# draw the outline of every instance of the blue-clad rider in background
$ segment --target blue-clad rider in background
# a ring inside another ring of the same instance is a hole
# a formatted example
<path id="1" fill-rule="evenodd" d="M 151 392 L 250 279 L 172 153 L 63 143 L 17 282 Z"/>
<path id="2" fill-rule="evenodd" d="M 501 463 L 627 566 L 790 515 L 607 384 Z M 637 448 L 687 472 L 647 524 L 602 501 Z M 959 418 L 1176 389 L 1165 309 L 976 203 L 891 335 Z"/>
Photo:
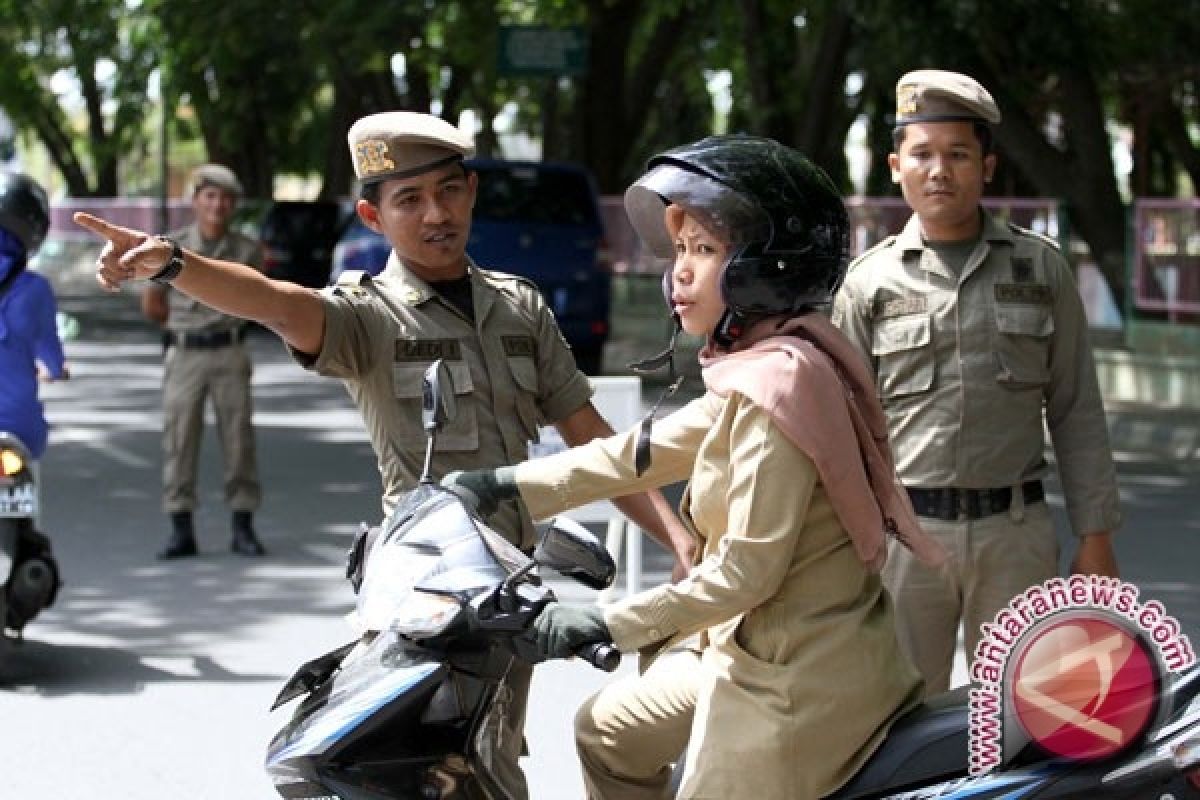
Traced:
<path id="1" fill-rule="evenodd" d="M 16 435 L 38 460 L 46 449 L 48 430 L 38 392 L 38 380 L 62 380 L 69 376 L 56 323 L 56 303 L 52 288 L 46 278 L 27 269 L 28 260 L 43 242 L 49 227 L 49 210 L 45 190 L 29 177 L 14 172 L 0 172 L 0 428 Z"/>

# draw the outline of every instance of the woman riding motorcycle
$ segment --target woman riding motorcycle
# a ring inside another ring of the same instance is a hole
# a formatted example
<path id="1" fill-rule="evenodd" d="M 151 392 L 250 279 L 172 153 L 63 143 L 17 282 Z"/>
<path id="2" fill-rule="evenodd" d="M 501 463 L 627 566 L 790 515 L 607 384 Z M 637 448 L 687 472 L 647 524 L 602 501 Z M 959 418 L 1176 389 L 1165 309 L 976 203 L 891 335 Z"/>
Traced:
<path id="1" fill-rule="evenodd" d="M 60 380 L 68 377 L 62 344 L 57 333 L 55 300 L 52 288 L 44 276 L 26 270 L 27 262 L 44 240 L 49 227 L 49 210 L 46 195 L 41 186 L 27 176 L 10 172 L 0 172 L 0 376 L 0 428 L 16 435 L 37 460 L 44 454 L 47 442 L 47 425 L 38 396 L 38 380 Z"/>
<path id="2" fill-rule="evenodd" d="M 945 554 L 923 534 L 895 477 L 883 413 L 865 363 L 822 313 L 845 275 L 849 220 L 829 177 L 797 152 L 769 139 L 720 135 L 677 148 L 650 159 L 647 173 L 626 192 L 625 205 L 637 233 L 656 255 L 673 260 L 663 284 L 678 327 L 708 340 L 700 355 L 706 394 L 655 424 L 517 466 L 449 475 L 444 484 L 487 500 L 518 492 L 536 519 L 601 498 L 689 479 L 681 514 L 698 540 L 698 560 L 685 580 L 649 590 L 602 609 L 554 603 L 535 622 L 540 651 L 547 657 L 566 657 L 584 642 L 610 640 L 623 650 L 661 655 L 642 674 L 608 686 L 588 701 L 576 716 L 576 738 L 590 798 L 664 798 L 673 761 L 687 747 L 680 798 L 818 798 L 842 786 L 881 742 L 891 721 L 920 700 L 920 678 L 897 647 L 892 605 L 877 576 L 892 536 L 932 564 Z M 672 649 L 699 632 L 691 647 Z"/>

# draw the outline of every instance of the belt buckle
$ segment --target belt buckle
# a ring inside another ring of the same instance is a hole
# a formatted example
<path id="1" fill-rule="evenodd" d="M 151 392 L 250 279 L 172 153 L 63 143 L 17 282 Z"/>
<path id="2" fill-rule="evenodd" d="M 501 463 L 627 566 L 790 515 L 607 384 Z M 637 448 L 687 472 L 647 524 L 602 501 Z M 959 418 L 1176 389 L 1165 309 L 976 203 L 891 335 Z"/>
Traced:
<path id="1" fill-rule="evenodd" d="M 955 488 L 943 488 L 938 491 L 937 516 L 942 519 L 949 521 L 957 520 L 960 514 L 959 503 L 959 494 Z"/>
<path id="2" fill-rule="evenodd" d="M 954 489 L 957 496 L 958 521 L 970 520 L 974 518 L 971 513 L 972 499 L 976 499 L 976 511 L 978 511 L 978 496 L 973 494 L 971 490 L 967 489 Z"/>

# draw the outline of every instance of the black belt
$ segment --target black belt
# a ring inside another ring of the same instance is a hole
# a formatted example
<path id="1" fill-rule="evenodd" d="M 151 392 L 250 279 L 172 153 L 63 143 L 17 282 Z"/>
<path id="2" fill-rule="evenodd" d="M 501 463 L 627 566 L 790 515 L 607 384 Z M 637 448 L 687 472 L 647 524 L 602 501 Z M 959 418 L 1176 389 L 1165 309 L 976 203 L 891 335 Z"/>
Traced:
<path id="1" fill-rule="evenodd" d="M 907 492 L 917 515 L 949 521 L 961 519 L 977 519 L 1008 511 L 1012 503 L 1012 487 L 988 489 L 969 489 L 947 488 L 929 489 L 908 487 Z M 1044 490 L 1040 480 L 1024 482 L 1021 488 L 1025 506 L 1044 501 Z"/>
<path id="2" fill-rule="evenodd" d="M 243 340 L 246 334 L 243 327 L 232 331 L 184 332 L 164 331 L 163 336 L 163 347 L 180 346 L 185 348 L 212 349 L 230 346 Z"/>

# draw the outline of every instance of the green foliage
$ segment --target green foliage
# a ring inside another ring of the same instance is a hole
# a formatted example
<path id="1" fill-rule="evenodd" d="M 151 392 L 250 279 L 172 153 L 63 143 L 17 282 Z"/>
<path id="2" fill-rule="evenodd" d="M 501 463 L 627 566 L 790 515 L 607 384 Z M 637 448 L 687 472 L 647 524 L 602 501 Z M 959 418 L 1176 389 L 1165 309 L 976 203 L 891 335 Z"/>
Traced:
<path id="1" fill-rule="evenodd" d="M 934 65 L 986 76 L 1013 119 L 1025 116 L 1035 141 L 1001 140 L 1008 152 L 1084 158 L 1108 132 L 1054 129 L 1054 119 L 1089 120 L 1093 102 L 1079 87 L 1095 86 L 1101 115 L 1133 123 L 1155 165 L 1142 182 L 1149 191 L 1172 191 L 1180 168 L 1200 167 L 1190 135 L 1197 115 L 1199 0 L 932 0 L 918 4 L 887 0 L 493 0 L 425 0 L 367 4 L 346 0 L 237 0 L 0 0 L 0 101 L 22 133 L 42 141 L 72 192 L 119 191 L 117 175 L 148 175 L 143 162 L 158 148 L 149 79 L 157 68 L 165 74 L 173 153 L 230 162 L 256 194 L 269 194 L 278 173 L 325 176 L 331 194 L 350 190 L 344 135 L 353 118 L 392 107 L 435 111 L 453 120 L 469 109 L 482 121 L 480 150 L 498 153 L 499 141 L 491 123 L 499 115 L 547 146 L 547 155 L 588 162 L 609 191 L 618 191 L 652 152 L 711 133 L 722 120 L 730 129 L 770 135 L 807 150 L 848 187 L 841 150 L 851 121 L 861 114 L 872 120 L 873 165 L 884 162 L 895 79 L 906 70 Z M 500 24 L 583 25 L 592 35 L 590 62 L 597 74 L 555 80 L 498 74 L 496 47 Z M 730 75 L 729 117 L 718 121 L 706 84 L 719 73 Z M 1026 172 L 1006 185 L 1030 186 L 1040 171 L 1018 158 L 1012 167 Z M 846 78 L 852 74 L 862 91 L 846 95 Z M 872 187 L 887 189 L 886 173 L 877 173 Z"/>
<path id="2" fill-rule="evenodd" d="M 0 0 L 0 18 L 7 22 L 0 30 L 0 101 L 19 130 L 32 131 L 42 140 L 71 194 L 114 194 L 117 190 L 118 164 L 143 136 L 141 109 L 145 107 L 146 88 L 153 61 L 150 55 L 154 37 L 137 15 L 113 0 Z M 60 87 L 74 84 L 74 92 L 64 92 Z"/>

